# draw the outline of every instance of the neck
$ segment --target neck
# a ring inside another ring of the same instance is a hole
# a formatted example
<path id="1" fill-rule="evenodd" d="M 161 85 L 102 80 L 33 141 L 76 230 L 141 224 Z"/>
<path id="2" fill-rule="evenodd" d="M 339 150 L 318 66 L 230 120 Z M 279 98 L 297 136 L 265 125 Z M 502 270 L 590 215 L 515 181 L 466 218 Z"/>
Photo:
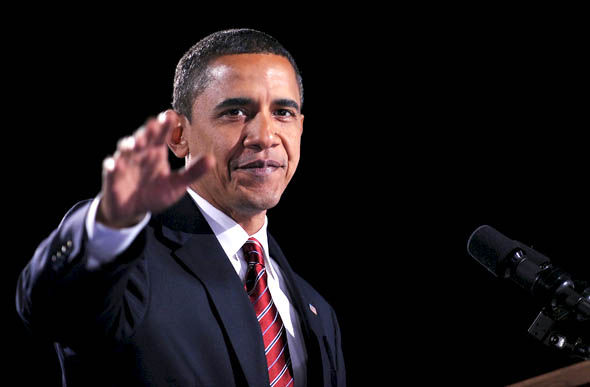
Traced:
<path id="1" fill-rule="evenodd" d="M 231 214 L 228 215 L 233 219 L 251 236 L 257 232 L 263 227 L 265 220 L 266 211 L 257 214 L 253 216 L 241 217 Z"/>
<path id="2" fill-rule="evenodd" d="M 262 209 L 245 208 L 248 206 L 243 206 L 243 208 L 233 208 L 222 205 L 210 195 L 193 185 L 190 188 L 211 205 L 231 218 L 245 230 L 249 235 L 253 235 L 261 229 L 265 223 L 266 209 Z"/>

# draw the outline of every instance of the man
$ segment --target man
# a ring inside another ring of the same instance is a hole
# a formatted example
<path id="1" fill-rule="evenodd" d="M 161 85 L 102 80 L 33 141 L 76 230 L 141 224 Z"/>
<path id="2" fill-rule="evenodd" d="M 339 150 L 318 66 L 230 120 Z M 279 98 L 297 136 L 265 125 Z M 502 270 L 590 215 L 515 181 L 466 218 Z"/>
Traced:
<path id="1" fill-rule="evenodd" d="M 102 190 L 98 198 L 75 205 L 52 234 L 41 244 L 19 278 L 17 293 L 17 311 L 28 326 L 55 341 L 65 385 L 238 386 L 302 386 L 345 386 L 345 372 L 338 323 L 333 310 L 310 285 L 293 272 L 275 240 L 267 232 L 266 211 L 276 205 L 298 166 L 303 121 L 301 76 L 292 57 L 275 39 L 263 33 L 246 29 L 217 32 L 194 45 L 179 62 L 175 77 L 173 106 L 130 136 L 119 141 L 115 154 L 104 161 Z M 187 161 L 183 171 L 171 171 L 167 158 L 167 147 Z M 313 253 L 301 249 L 298 259 L 312 259 Z"/>

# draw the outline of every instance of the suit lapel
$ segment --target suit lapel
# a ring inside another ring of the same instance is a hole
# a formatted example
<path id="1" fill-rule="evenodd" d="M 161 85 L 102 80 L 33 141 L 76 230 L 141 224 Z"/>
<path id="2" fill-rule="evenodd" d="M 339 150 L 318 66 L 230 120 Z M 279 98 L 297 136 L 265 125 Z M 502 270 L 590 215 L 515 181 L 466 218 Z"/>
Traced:
<path id="1" fill-rule="evenodd" d="M 249 385 L 268 385 L 268 375 L 263 342 L 260 336 L 252 333 L 260 330 L 259 324 L 239 278 L 218 241 L 194 202 L 187 194 L 180 202 L 161 216 L 163 225 L 168 228 L 168 232 L 176 234 L 174 239 L 180 242 L 178 248 L 173 253 L 204 285 L 209 294 L 236 355 Z"/>
<path id="2" fill-rule="evenodd" d="M 323 338 L 325 335 L 319 316 L 312 312 L 310 299 L 297 284 L 295 276 L 282 251 L 273 237 L 269 233 L 269 253 L 278 264 L 285 279 L 291 300 L 300 318 L 301 326 L 304 337 L 308 359 L 307 375 L 308 379 L 307 385 L 311 386 L 322 385 L 324 380 L 321 354 L 323 346 Z"/>

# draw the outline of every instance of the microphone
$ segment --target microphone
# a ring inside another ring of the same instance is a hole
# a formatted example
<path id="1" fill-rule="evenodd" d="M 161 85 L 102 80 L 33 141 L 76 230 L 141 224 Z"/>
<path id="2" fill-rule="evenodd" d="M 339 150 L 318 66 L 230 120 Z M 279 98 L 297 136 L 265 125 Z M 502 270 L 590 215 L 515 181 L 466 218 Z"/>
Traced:
<path id="1" fill-rule="evenodd" d="M 467 244 L 468 253 L 495 276 L 511 280 L 529 292 L 543 304 L 557 306 L 573 312 L 581 319 L 590 319 L 590 297 L 585 297 L 577 292 L 571 276 L 552 264 L 549 258 L 518 241 L 510 239 L 493 228 L 487 225 L 481 225 L 471 235 Z"/>

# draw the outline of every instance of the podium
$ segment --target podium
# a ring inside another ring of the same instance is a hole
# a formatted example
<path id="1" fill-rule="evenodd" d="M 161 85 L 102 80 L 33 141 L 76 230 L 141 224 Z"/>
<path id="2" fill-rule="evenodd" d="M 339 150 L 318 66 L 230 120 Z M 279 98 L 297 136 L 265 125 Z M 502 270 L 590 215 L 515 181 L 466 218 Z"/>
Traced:
<path id="1" fill-rule="evenodd" d="M 541 375 L 513 384 L 507 387 L 545 387 L 580 386 L 590 386 L 590 360 L 588 360 Z"/>

